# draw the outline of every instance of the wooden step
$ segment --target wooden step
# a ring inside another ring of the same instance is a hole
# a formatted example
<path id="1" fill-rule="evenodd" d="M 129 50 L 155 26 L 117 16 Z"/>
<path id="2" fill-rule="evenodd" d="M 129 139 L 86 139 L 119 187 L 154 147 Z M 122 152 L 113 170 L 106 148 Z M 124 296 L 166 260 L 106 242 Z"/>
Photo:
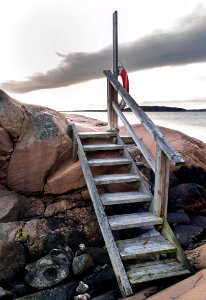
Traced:
<path id="1" fill-rule="evenodd" d="M 101 195 L 100 196 L 103 205 L 106 205 L 121 204 L 130 203 L 141 203 L 150 201 L 151 199 L 150 195 L 145 194 L 141 192 L 137 192 L 133 191 L 132 192 L 128 192 L 110 193 L 105 193 Z"/>
<path id="2" fill-rule="evenodd" d="M 121 258 L 124 260 L 129 259 L 140 258 L 148 256 L 154 256 L 158 254 L 176 252 L 176 249 L 170 242 L 160 235 L 159 236 L 145 237 L 146 238 L 139 237 L 131 239 L 117 241 L 117 246 L 120 252 Z"/>
<path id="3" fill-rule="evenodd" d="M 79 132 L 79 136 L 81 139 L 92 138 L 107 138 L 117 136 L 117 135 L 116 131 L 112 131 L 110 132 Z"/>
<path id="4" fill-rule="evenodd" d="M 102 151 L 117 150 L 121 150 L 125 147 L 123 145 L 113 144 L 91 144 L 87 145 L 83 145 L 84 152 L 85 151 Z"/>
<path id="5" fill-rule="evenodd" d="M 129 182 L 133 182 L 140 181 L 140 177 L 137 175 L 132 174 L 128 173 L 129 174 L 126 173 L 122 174 L 116 174 L 100 175 L 94 176 L 94 180 L 96 184 L 105 184 L 118 183 Z"/>
<path id="6" fill-rule="evenodd" d="M 142 283 L 165 278 L 183 275 L 190 274 L 190 271 L 179 262 L 177 260 L 173 259 L 167 259 L 160 261 L 156 261 L 144 262 L 135 264 L 127 265 L 126 268 L 127 273 L 130 283 L 134 286 L 139 284 Z"/>
<path id="7" fill-rule="evenodd" d="M 98 159 L 92 159 L 88 160 L 89 165 L 92 166 L 100 166 L 117 165 L 125 165 L 125 164 L 127 165 L 132 163 L 132 160 L 131 160 L 127 158 L 120 157 L 116 158 L 112 158 Z"/>
<path id="8" fill-rule="evenodd" d="M 144 213 L 137 213 L 118 215 L 108 216 L 108 220 L 111 228 L 113 230 L 119 230 L 129 228 L 140 227 L 150 225 L 156 225 L 161 224 L 163 223 L 163 219 L 152 214 L 153 213 L 146 212 L 142 212 Z"/>

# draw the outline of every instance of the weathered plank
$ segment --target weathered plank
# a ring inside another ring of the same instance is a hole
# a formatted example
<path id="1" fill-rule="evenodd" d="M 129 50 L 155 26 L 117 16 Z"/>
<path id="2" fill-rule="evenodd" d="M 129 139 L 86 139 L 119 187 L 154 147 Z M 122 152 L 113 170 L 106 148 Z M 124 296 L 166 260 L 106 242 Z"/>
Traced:
<path id="1" fill-rule="evenodd" d="M 90 144 L 92 145 L 83 145 L 84 152 L 85 151 L 101 151 L 118 150 L 122 150 L 123 148 L 123 146 L 115 144 L 94 144 L 96 145 Z"/>
<path id="2" fill-rule="evenodd" d="M 136 102 L 124 88 L 121 84 L 112 73 L 108 70 L 104 70 L 103 72 L 104 74 L 112 85 L 121 96 L 126 103 L 131 109 L 132 111 L 150 133 L 160 146 L 161 148 L 170 160 L 176 165 L 180 165 L 185 163 L 185 162 L 181 155 L 176 151 L 157 127 L 141 108 L 139 106 Z"/>
<path id="3" fill-rule="evenodd" d="M 156 163 L 155 178 L 154 197 L 154 201 L 153 201 L 151 210 L 155 215 L 167 218 L 167 208 L 168 198 L 169 178 L 169 170 L 170 172 L 169 165 L 169 160 L 158 144 L 157 143 L 156 158 Z"/>
<path id="4" fill-rule="evenodd" d="M 91 166 L 100 166 L 117 165 L 126 165 L 131 164 L 132 160 L 125 158 L 119 157 L 117 158 L 113 158 L 97 159 L 92 159 L 88 160 L 88 164 Z"/>
<path id="5" fill-rule="evenodd" d="M 129 278 L 130 283 L 134 286 L 139 284 L 142 283 L 169 277 L 174 277 L 182 275 L 190 274 L 189 270 L 186 268 L 179 262 L 174 259 L 165 259 L 167 260 L 159 261 L 153 261 L 128 265 L 126 267 L 127 274 Z"/>
<path id="6" fill-rule="evenodd" d="M 137 175 L 135 175 L 130 173 L 128 174 L 116 174 L 100 175 L 94 176 L 94 180 L 96 184 L 105 184 L 118 183 L 131 182 L 135 182 L 140 180 L 140 177 Z"/>
<path id="7" fill-rule="evenodd" d="M 109 193 L 105 193 L 101 195 L 100 196 L 102 202 L 104 206 L 109 205 L 121 204 L 130 203 L 142 203 L 146 202 L 151 201 L 151 199 L 150 195 L 142 193 L 143 192 L 130 191 L 132 192 L 127 192 Z"/>
<path id="8" fill-rule="evenodd" d="M 118 215 L 108 216 L 108 220 L 111 228 L 113 230 L 117 230 L 129 228 L 140 227 L 148 225 L 158 225 L 163 223 L 163 219 L 154 215 L 153 214 L 148 212 L 143 212 L 145 213 L 138 213 L 128 214 Z"/>
<path id="9" fill-rule="evenodd" d="M 80 138 L 80 139 L 84 139 L 88 138 L 91 139 L 100 138 L 104 138 L 115 137 L 117 135 L 116 131 L 107 131 L 109 132 L 105 131 L 107 132 L 80 132 L 78 133 Z"/>
<path id="10" fill-rule="evenodd" d="M 177 258 L 184 266 L 190 270 L 190 272 L 194 272 L 194 271 L 192 267 L 187 259 L 186 255 L 178 241 L 172 230 L 170 226 L 166 220 L 164 220 L 163 225 L 161 232 L 162 235 L 176 247 L 177 251 Z"/>
<path id="11" fill-rule="evenodd" d="M 117 246 L 120 252 L 120 255 L 123 260 L 129 259 L 140 258 L 148 256 L 154 256 L 158 254 L 165 253 L 171 253 L 176 251 L 176 249 L 170 242 L 165 239 L 160 235 L 161 236 L 143 237 L 136 238 L 130 239 L 117 241 Z"/>
<path id="12" fill-rule="evenodd" d="M 155 161 L 149 151 L 146 147 L 138 137 L 134 130 L 125 117 L 119 107 L 116 103 L 113 103 L 113 107 L 116 112 L 122 121 L 125 127 L 133 139 L 136 144 L 139 148 L 144 157 L 153 171 L 155 171 Z"/>

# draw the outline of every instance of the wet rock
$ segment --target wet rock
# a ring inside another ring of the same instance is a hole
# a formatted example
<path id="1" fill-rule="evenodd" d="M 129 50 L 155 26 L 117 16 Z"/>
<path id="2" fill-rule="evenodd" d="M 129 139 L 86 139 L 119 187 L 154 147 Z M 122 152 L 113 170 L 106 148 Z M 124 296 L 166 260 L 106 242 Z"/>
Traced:
<path id="1" fill-rule="evenodd" d="M 87 293 L 83 293 L 85 294 L 80 294 L 76 296 L 75 295 L 73 299 L 76 300 L 90 300 L 91 298 L 89 294 Z"/>
<path id="2" fill-rule="evenodd" d="M 83 274 L 95 266 L 94 262 L 92 258 L 89 254 L 84 254 L 77 256 L 73 259 L 72 266 L 73 271 L 76 276 L 79 276 Z"/>
<path id="3" fill-rule="evenodd" d="M 24 248 L 21 244 L 17 242 L 13 242 L 2 240 L 0 240 L 0 284 L 3 286 L 10 283 L 14 276 L 18 274 L 18 272 L 22 271 L 25 265 L 25 253 Z"/>
<path id="4" fill-rule="evenodd" d="M 30 255 L 35 256 L 40 256 L 44 255 L 53 249 L 60 245 L 64 246 L 69 244 L 72 247 L 76 247 L 82 242 L 89 242 L 89 246 L 103 245 L 103 241 L 97 221 L 93 208 L 89 205 L 88 207 L 74 207 L 71 209 L 64 211 L 57 211 L 57 205 L 55 205 L 56 215 L 45 218 L 38 219 L 34 219 L 27 221 L 23 227 L 23 231 L 27 233 L 28 238 L 26 241 L 26 245 L 28 248 Z M 41 239 L 38 237 L 41 236 Z M 60 208 L 62 209 L 60 204 Z"/>
<path id="5" fill-rule="evenodd" d="M 89 254 L 92 258 L 95 264 L 101 264 L 99 265 L 109 264 L 111 263 L 109 257 L 107 250 L 103 248 L 97 247 L 87 247 L 86 245 L 84 252 L 84 253 Z"/>
<path id="6" fill-rule="evenodd" d="M 14 281 L 10 287 L 9 286 L 10 293 L 11 291 L 14 296 L 14 298 L 16 298 L 29 294 L 31 289 L 27 283 L 25 282 L 23 278 L 19 277 L 18 278 L 18 279 Z M 23 272 L 22 276 L 24 274 Z"/>
<path id="7" fill-rule="evenodd" d="M 179 183 L 185 183 L 192 182 L 197 184 L 206 188 L 206 169 L 205 169 L 198 167 L 193 166 L 189 168 L 184 166 L 183 166 L 174 172 L 175 177 L 178 179 Z"/>
<path id="8" fill-rule="evenodd" d="M 80 281 L 78 287 L 77 286 L 76 291 L 78 294 L 82 294 L 86 293 L 89 288 L 89 286 L 82 281 Z"/>
<path id="9" fill-rule="evenodd" d="M 0 288 L 0 300 L 8 300 L 13 299 L 13 294 L 6 290 L 1 287 Z"/>
<path id="10" fill-rule="evenodd" d="M 108 267 L 104 269 L 102 269 L 98 272 L 82 278 L 82 281 L 86 283 L 89 287 L 89 289 L 87 292 L 90 294 L 91 298 L 98 296 L 101 294 L 103 294 L 117 287 L 117 284 L 115 275 L 113 271 L 112 267 Z"/>
<path id="11" fill-rule="evenodd" d="M 193 183 L 187 183 L 183 184 L 180 184 L 173 188 L 169 190 L 169 201 L 168 203 L 169 211 L 176 211 L 180 209 L 182 209 L 187 213 L 199 213 L 200 210 L 206 208 L 206 189 L 203 187 L 197 184 Z"/>
<path id="12" fill-rule="evenodd" d="M 66 249 L 53 249 L 50 253 L 36 262 L 30 264 L 25 267 L 26 273 L 25 279 L 32 287 L 40 289 L 50 287 L 62 281 L 68 276 L 71 263 L 73 258 L 73 254 L 70 249 L 64 250 Z"/>
<path id="13" fill-rule="evenodd" d="M 201 227 L 192 225 L 179 225 L 174 228 L 174 232 L 179 242 L 183 248 L 183 249 L 187 249 L 192 243 L 192 242 L 196 240 L 199 235 L 203 232 L 203 229 Z"/>
<path id="14" fill-rule="evenodd" d="M 191 225 L 195 225 L 200 227 L 204 230 L 206 230 L 206 216 L 202 216 L 198 215 L 190 218 L 190 223 Z"/>
<path id="15" fill-rule="evenodd" d="M 17 299 L 20 300 L 71 300 L 73 299 L 74 291 L 75 293 L 76 282 L 72 282 L 52 288 L 36 293 L 26 296 Z"/>
<path id="16" fill-rule="evenodd" d="M 177 212 L 175 213 L 168 213 L 168 223 L 173 225 L 175 226 L 181 224 L 189 224 L 190 222 L 190 220 L 187 214 L 183 212 Z"/>
<path id="17" fill-rule="evenodd" d="M 91 299 L 93 300 L 112 300 L 121 299 L 121 295 L 118 289 L 114 290 L 112 290 L 96 297 L 94 298 Z"/>
<path id="18" fill-rule="evenodd" d="M 29 205 L 29 199 L 28 199 L 24 196 L 11 191 L 5 190 L 1 191 L 0 192 L 0 222 L 6 222 L 19 220 L 25 213 Z"/>

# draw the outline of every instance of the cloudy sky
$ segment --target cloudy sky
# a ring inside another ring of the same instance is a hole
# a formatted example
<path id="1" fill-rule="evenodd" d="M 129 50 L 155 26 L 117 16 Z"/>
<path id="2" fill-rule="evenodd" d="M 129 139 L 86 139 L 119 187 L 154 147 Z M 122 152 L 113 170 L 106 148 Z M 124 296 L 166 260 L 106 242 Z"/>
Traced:
<path id="1" fill-rule="evenodd" d="M 139 105 L 158 105 L 177 106 L 187 108 L 206 108 L 206 6 L 204 1 L 188 0 L 83 0 L 0 0 L 1 7 L 0 30 L 1 43 L 0 50 L 0 87 L 20 101 L 48 106 L 58 110 L 65 110 L 99 108 L 106 108 L 106 80 L 103 76 L 102 69 L 111 69 L 112 57 L 111 45 L 112 41 L 112 15 L 114 11 L 118 10 L 119 28 L 119 58 L 129 72 L 130 86 L 130 92 Z"/>

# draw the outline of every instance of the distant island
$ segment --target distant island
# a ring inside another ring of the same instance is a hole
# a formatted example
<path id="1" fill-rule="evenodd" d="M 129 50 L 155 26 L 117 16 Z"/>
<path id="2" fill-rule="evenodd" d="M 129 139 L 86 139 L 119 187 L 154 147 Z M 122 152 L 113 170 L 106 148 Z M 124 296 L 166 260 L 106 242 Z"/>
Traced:
<path id="1" fill-rule="evenodd" d="M 185 109 L 176 107 L 160 106 L 140 106 L 141 109 L 146 112 L 206 112 L 206 108 L 204 109 Z M 106 109 L 98 110 L 92 109 L 88 109 L 90 110 L 81 110 L 63 111 L 60 112 L 104 112 L 108 111 Z M 131 110 L 130 108 L 126 108 L 122 111 L 129 112 L 131 112 Z"/>

